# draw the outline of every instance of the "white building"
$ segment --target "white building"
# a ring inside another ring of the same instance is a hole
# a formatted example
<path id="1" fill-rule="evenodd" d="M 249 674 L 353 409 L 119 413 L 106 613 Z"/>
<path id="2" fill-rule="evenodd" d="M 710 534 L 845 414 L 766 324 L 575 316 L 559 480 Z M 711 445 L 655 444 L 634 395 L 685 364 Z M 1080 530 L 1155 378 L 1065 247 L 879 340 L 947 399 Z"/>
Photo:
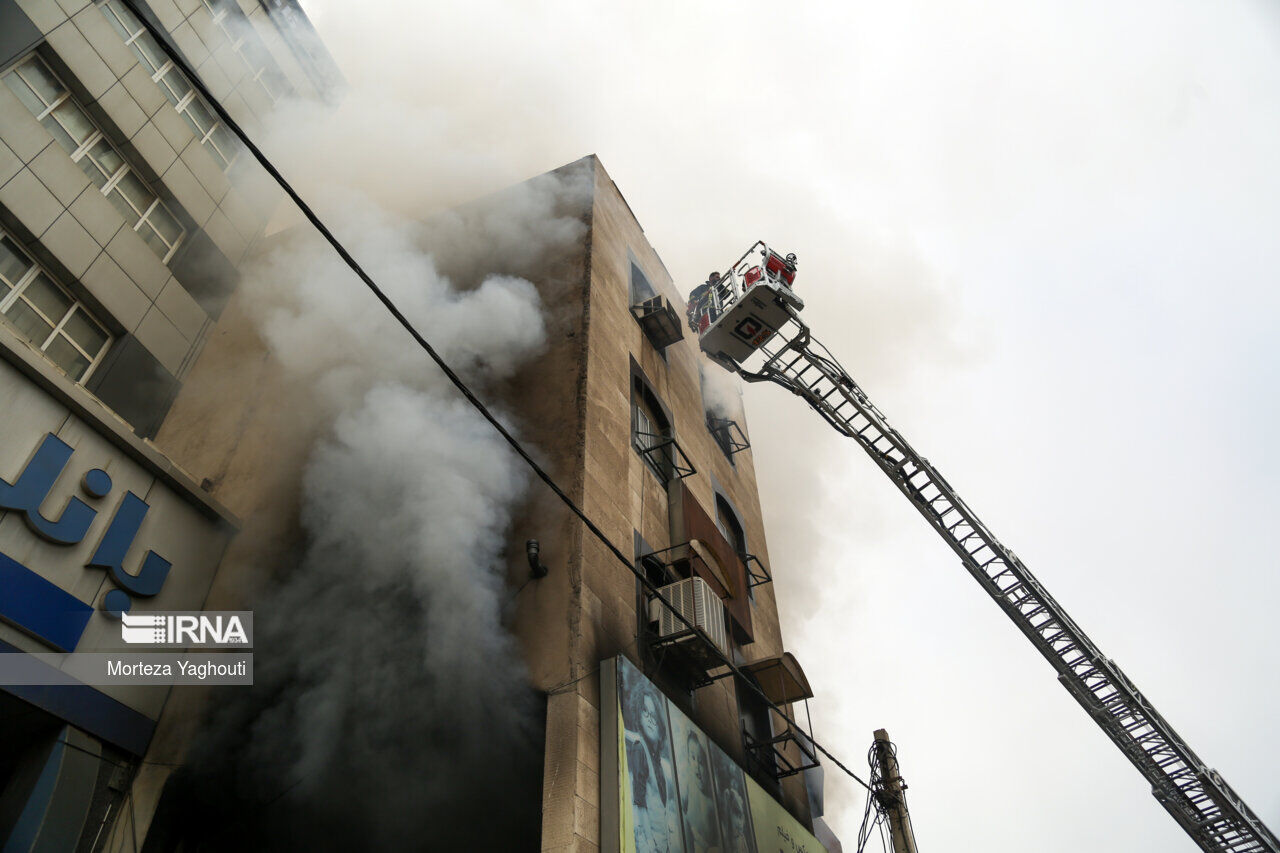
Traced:
<path id="1" fill-rule="evenodd" d="M 119 643 L 119 621 L 105 611 L 129 603 L 136 610 L 200 610 L 226 545 L 238 525 L 234 517 L 151 443 L 221 310 L 279 198 L 278 191 L 252 179 L 256 165 L 120 0 L 0 0 L 0 362 L 0 652 L 33 654 L 108 649 Z M 0 835 L 9 850 L 104 850 L 168 696 L 168 688 L 69 684 L 58 686 L 0 686 Z M 136 5 L 162 29 L 238 121 L 250 130 L 285 95 L 329 98 L 341 80 L 297 4 L 283 0 L 149 0 Z M 57 665 L 25 654 L 22 660 L 37 668 Z"/>

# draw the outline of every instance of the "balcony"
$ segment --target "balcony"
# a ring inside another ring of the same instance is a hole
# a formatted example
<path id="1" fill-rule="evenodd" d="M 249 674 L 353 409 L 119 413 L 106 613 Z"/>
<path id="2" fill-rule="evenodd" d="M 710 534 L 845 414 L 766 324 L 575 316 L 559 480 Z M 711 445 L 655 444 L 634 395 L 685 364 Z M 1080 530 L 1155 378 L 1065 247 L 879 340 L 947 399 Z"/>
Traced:
<path id="1" fill-rule="evenodd" d="M 756 740 L 748 733 L 744 732 L 744 740 L 747 752 L 753 763 L 774 778 L 779 780 L 821 766 L 809 739 L 802 733 L 789 726 L 783 733 L 766 740 Z"/>
<path id="2" fill-rule="evenodd" d="M 744 729 L 744 741 L 747 752 L 756 768 L 777 780 L 820 767 L 811 736 L 785 722 L 784 730 L 767 738 L 754 736 Z M 742 667 L 771 702 L 778 706 L 791 705 L 812 698 L 813 693 L 797 660 L 788 652 L 780 656 L 758 660 Z"/>

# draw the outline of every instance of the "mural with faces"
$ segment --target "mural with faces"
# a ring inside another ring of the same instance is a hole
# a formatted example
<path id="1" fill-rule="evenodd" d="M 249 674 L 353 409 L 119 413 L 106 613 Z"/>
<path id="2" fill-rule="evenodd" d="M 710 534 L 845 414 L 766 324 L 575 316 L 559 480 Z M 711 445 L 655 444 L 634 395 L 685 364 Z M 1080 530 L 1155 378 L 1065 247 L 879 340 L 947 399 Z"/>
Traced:
<path id="1" fill-rule="evenodd" d="M 751 778 L 626 658 L 617 659 L 617 681 L 620 831 L 616 849 L 629 853 L 824 853 L 823 848 L 806 828 Z"/>
<path id="2" fill-rule="evenodd" d="M 623 808 L 629 808 L 633 832 L 626 849 L 638 853 L 684 853 L 685 849 L 671 733 L 668 703 L 664 695 L 632 665 L 620 666 L 619 695 L 623 725 L 622 729 L 625 752 L 625 768 L 630 796 Z"/>
<path id="3" fill-rule="evenodd" d="M 684 835 L 689 853 L 703 853 L 723 850 L 714 779 L 706 736 L 689 722 L 682 714 L 676 712 L 671 715 L 682 816 L 684 820 Z"/>

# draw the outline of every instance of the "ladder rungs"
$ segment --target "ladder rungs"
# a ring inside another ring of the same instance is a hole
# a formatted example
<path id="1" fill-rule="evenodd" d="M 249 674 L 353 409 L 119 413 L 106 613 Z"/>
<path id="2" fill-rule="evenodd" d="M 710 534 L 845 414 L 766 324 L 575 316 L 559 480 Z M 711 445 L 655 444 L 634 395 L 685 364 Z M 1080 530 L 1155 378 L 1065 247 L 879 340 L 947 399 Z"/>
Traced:
<path id="1" fill-rule="evenodd" d="M 1280 853 L 1271 835 L 1223 816 L 1191 754 L 1127 681 L 1113 683 L 1116 674 L 1100 653 L 1016 557 L 988 531 L 940 474 L 915 452 L 835 361 L 808 348 L 811 341 L 807 327 L 793 316 L 794 323 L 777 332 L 773 349 L 765 349 L 767 375 L 805 398 L 839 430 L 855 438 L 962 557 L 963 562 L 1011 618 L 1027 633 L 1105 732 L 1139 768 L 1161 800 L 1195 834 L 1199 846 L 1213 853 Z"/>

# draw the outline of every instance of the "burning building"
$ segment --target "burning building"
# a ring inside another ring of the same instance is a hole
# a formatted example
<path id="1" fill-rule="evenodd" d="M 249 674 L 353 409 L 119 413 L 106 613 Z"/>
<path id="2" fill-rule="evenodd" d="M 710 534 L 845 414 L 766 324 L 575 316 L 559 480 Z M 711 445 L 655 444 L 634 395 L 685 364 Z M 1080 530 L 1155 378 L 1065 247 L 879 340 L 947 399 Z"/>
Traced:
<path id="1" fill-rule="evenodd" d="M 802 850 L 839 849 L 822 820 L 822 768 L 802 722 L 810 685 L 781 637 L 747 428 L 737 388 L 708 363 L 685 328 L 683 298 L 619 191 L 595 156 L 422 221 L 404 218 L 357 197 L 325 211 L 339 237 L 567 499 L 549 490 L 308 227 L 265 233 L 280 196 L 121 3 L 0 1 L 5 34 L 0 62 L 0 221 L 5 229 L 0 364 L 10 403 L 3 412 L 0 641 L 22 655 L 110 650 L 120 611 L 254 611 L 254 686 L 6 686 L 5 776 L 0 828 L 24 850 L 372 849 L 763 850 L 781 834 Z M 287 92 L 324 100 L 340 78 L 294 4 L 149 0 L 146 6 L 180 52 L 247 128 Z M 99 555 L 126 508 L 143 516 L 113 562 Z"/>

